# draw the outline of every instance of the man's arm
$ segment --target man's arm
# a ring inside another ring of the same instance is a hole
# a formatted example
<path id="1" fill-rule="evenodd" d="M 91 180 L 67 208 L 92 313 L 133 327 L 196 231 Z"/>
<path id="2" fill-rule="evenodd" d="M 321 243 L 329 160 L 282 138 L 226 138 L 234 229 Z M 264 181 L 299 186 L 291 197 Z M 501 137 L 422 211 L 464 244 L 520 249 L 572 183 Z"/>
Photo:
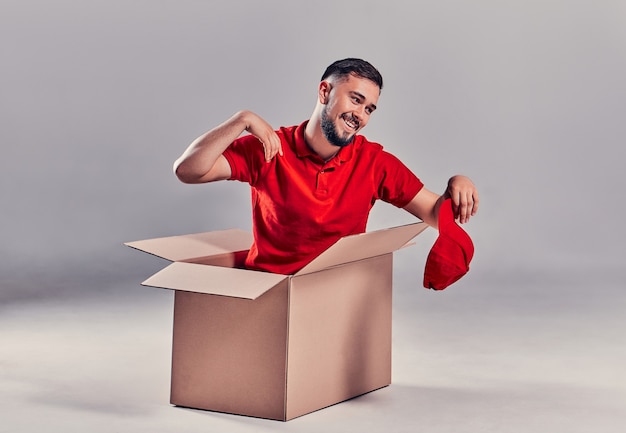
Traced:
<path id="1" fill-rule="evenodd" d="M 444 200 L 448 198 L 452 198 L 453 210 L 456 218 L 458 218 L 460 223 L 465 223 L 469 221 L 470 217 L 475 215 L 478 210 L 479 199 L 477 190 L 472 181 L 465 176 L 458 175 L 450 178 L 446 191 L 440 196 L 424 188 L 403 208 L 431 226 L 437 228 L 438 224 L 439 207 Z"/>
<path id="2" fill-rule="evenodd" d="M 193 141 L 180 157 L 175 161 L 173 169 L 177 177 L 184 183 L 202 183 L 228 179 L 231 175 L 230 165 L 222 154 L 234 140 L 246 131 L 257 137 L 263 143 L 266 161 L 271 160 L 277 153 L 282 155 L 282 151 L 280 139 L 270 125 L 261 117 L 250 111 L 240 111 L 220 125 L 205 133 Z"/>

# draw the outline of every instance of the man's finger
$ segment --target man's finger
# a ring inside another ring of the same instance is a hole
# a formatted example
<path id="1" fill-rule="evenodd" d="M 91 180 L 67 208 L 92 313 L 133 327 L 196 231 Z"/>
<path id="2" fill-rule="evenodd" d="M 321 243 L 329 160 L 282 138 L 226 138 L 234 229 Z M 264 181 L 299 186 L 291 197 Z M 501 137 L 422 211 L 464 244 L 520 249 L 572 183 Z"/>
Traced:
<path id="1" fill-rule="evenodd" d="M 475 190 L 474 193 L 472 195 L 473 203 L 472 212 L 472 216 L 473 216 L 477 213 L 479 205 L 479 199 L 478 194 Z"/>

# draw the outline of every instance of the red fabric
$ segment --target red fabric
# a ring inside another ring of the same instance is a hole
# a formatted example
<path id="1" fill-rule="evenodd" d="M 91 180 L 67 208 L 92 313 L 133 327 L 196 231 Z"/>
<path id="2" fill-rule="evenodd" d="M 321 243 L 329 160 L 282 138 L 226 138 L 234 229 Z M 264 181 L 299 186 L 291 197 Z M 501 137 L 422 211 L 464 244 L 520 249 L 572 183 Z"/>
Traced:
<path id="1" fill-rule="evenodd" d="M 451 199 L 447 199 L 441 205 L 438 219 L 439 235 L 432 247 L 427 258 L 424 274 L 424 287 L 437 290 L 442 290 L 457 281 L 469 271 L 469 265 L 473 257 L 474 251 L 473 242 L 469 236 L 455 221 Z"/>
<path id="2" fill-rule="evenodd" d="M 304 140 L 304 123 L 298 126 L 284 127 L 277 131 L 282 142 L 284 155 L 276 157 L 265 163 L 262 144 L 254 137 L 250 135 L 238 138 L 224 153 L 232 169 L 231 179 L 249 183 L 252 188 L 252 209 L 254 242 L 245 262 L 248 268 L 283 274 L 294 274 L 343 236 L 365 232 L 369 212 L 376 200 L 380 199 L 399 207 L 405 207 L 423 186 L 420 180 L 402 163 L 378 144 L 367 141 L 363 136 L 357 135 L 351 144 L 341 149 L 337 155 L 326 163 L 309 149 Z"/>

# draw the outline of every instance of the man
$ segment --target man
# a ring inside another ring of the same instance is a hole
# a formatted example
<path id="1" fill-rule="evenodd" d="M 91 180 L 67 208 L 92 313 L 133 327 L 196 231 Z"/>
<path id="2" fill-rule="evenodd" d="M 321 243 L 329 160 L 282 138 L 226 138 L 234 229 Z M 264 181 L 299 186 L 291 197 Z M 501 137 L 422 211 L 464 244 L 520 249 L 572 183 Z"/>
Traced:
<path id="1" fill-rule="evenodd" d="M 230 179 L 249 183 L 252 189 L 253 227 L 254 242 L 246 260 L 247 268 L 292 275 L 343 236 L 364 232 L 369 212 L 375 201 L 381 199 L 406 210 L 433 227 L 437 227 L 439 205 L 446 198 L 452 198 L 455 217 L 463 224 L 478 211 L 478 195 L 474 184 L 466 176 L 452 176 L 442 197 L 427 190 L 416 176 L 395 157 L 357 133 L 366 126 L 375 110 L 383 84 L 381 75 L 371 64 L 360 59 L 349 58 L 335 62 L 327 68 L 318 87 L 317 103 L 310 119 L 297 126 L 280 128 L 277 132 L 261 117 L 251 111 L 240 111 L 223 123 L 194 140 L 174 165 L 174 172 L 183 183 L 199 183 Z M 250 135 L 239 137 L 246 130 Z"/>

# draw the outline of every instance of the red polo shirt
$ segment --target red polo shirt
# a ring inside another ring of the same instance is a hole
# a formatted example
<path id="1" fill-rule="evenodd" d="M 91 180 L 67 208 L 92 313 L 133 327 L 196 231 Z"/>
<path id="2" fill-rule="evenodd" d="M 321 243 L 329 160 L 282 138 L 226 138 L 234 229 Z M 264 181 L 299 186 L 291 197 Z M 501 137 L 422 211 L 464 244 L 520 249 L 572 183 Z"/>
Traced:
<path id="1" fill-rule="evenodd" d="M 251 187 L 254 242 L 246 260 L 246 266 L 251 269 L 263 270 L 286 275 L 295 273 L 311 261 L 343 236 L 365 232 L 369 213 L 376 200 L 380 199 L 399 207 L 405 207 L 423 186 L 422 182 L 402 163 L 394 156 L 384 151 L 381 145 L 367 141 L 365 137 L 357 135 L 351 144 L 342 148 L 334 158 L 326 163 L 310 150 L 304 139 L 305 122 L 298 126 L 280 128 L 277 133 L 281 140 L 284 155 L 275 157 L 269 162 L 265 162 L 263 147 L 256 137 L 249 135 L 238 138 L 224 153 L 232 171 L 231 179 L 249 183 Z"/>

